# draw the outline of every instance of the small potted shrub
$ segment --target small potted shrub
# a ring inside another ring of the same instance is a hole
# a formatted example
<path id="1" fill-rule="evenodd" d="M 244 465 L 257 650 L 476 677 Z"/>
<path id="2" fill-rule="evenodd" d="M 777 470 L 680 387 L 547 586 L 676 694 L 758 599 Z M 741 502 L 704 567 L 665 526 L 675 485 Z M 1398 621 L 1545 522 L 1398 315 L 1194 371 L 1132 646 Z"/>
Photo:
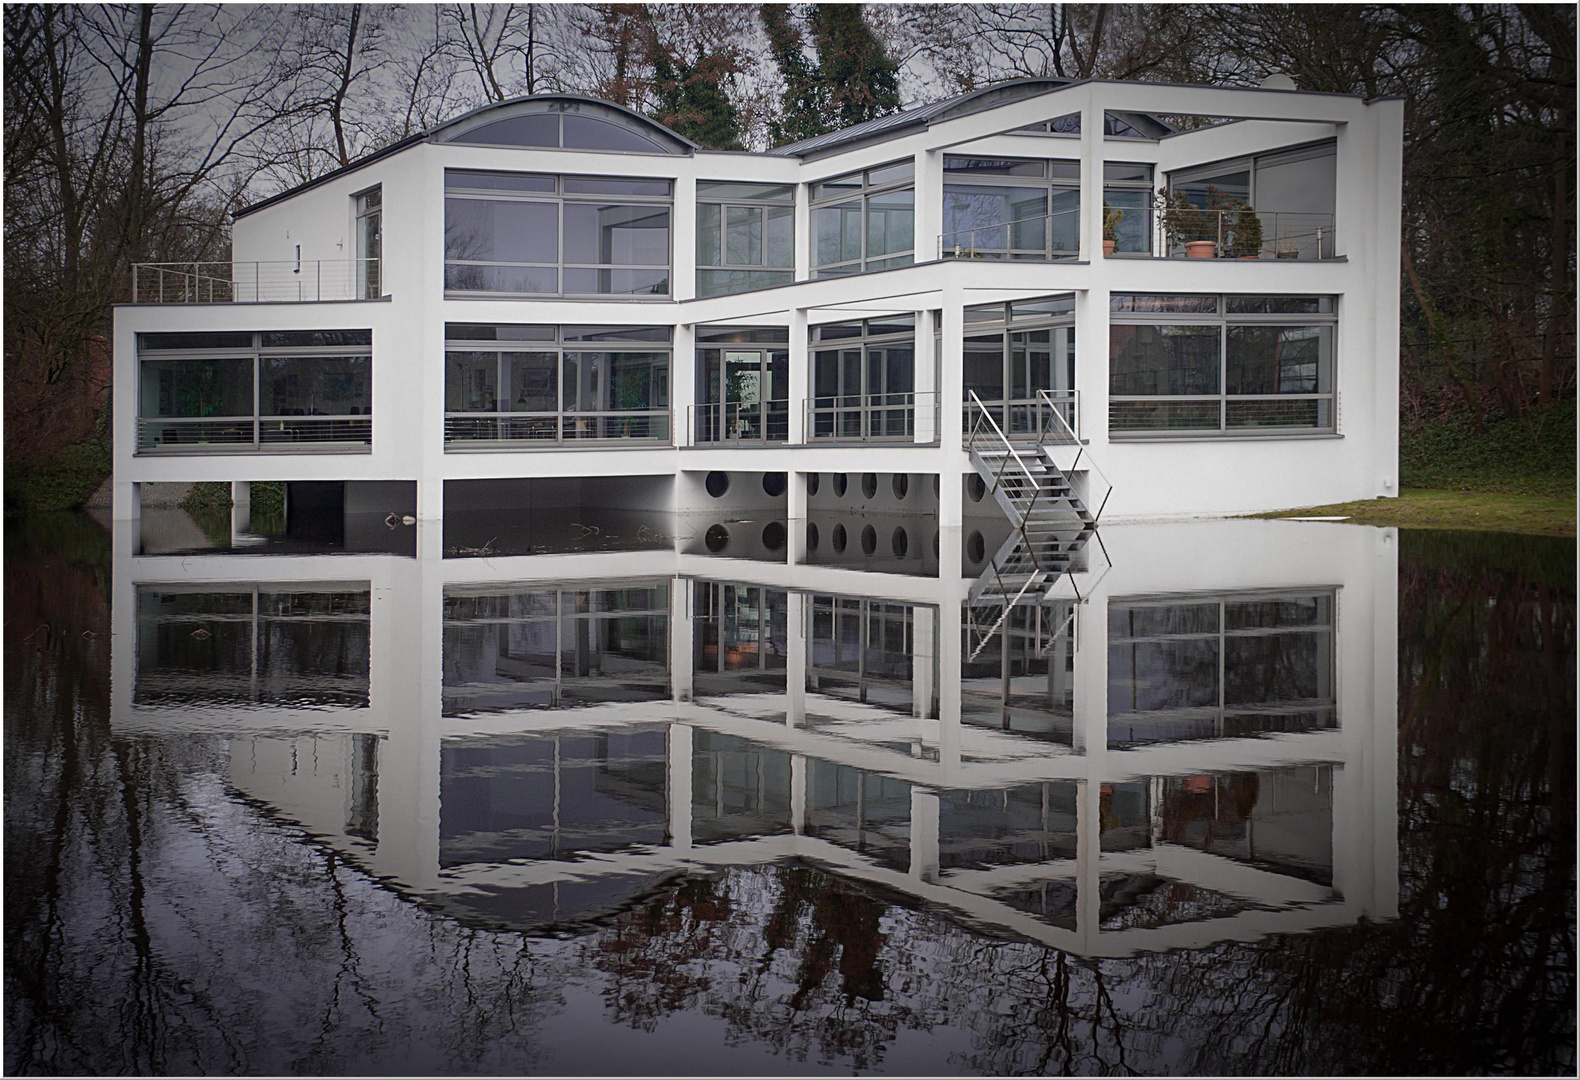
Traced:
<path id="1" fill-rule="evenodd" d="M 1155 202 L 1160 218 L 1172 244 L 1182 244 L 1189 258 L 1211 258 L 1215 256 L 1218 231 L 1215 211 L 1195 207 L 1184 193 L 1166 190 L 1159 194 Z M 1209 189 L 1209 201 L 1215 193 Z"/>
<path id="2" fill-rule="evenodd" d="M 1117 228 L 1124 215 L 1124 209 L 1110 206 L 1105 201 L 1103 205 L 1104 210 L 1103 221 L 1103 252 L 1105 256 L 1112 256 L 1116 250 L 1117 238 Z"/>
<path id="3" fill-rule="evenodd" d="M 1260 259 L 1263 245 L 1263 231 L 1261 222 L 1253 207 L 1241 200 L 1235 200 L 1227 206 L 1226 232 L 1230 235 L 1229 246 L 1231 255 L 1240 258 Z"/>

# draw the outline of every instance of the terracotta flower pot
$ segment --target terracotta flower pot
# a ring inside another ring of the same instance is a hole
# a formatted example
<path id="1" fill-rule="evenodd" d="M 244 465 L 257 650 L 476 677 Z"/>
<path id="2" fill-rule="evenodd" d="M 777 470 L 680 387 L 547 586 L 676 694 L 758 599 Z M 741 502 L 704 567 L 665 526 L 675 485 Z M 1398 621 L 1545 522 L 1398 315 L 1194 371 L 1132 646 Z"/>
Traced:
<path id="1" fill-rule="evenodd" d="M 1186 241 L 1185 246 L 1187 257 L 1201 259 L 1215 257 L 1216 242 L 1211 240 Z"/>
<path id="2" fill-rule="evenodd" d="M 1112 256 L 1116 248 L 1116 240 L 1112 239 L 1103 239 L 1103 254 L 1106 256 Z"/>

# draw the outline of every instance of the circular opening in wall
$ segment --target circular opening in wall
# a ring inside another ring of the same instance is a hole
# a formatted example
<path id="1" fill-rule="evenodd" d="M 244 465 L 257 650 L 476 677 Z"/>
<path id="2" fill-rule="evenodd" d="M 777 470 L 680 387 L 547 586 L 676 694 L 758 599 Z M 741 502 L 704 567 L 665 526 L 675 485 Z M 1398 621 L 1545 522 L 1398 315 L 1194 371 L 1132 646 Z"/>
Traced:
<path id="1" fill-rule="evenodd" d="M 770 472 L 763 475 L 762 486 L 765 493 L 770 497 L 777 498 L 785 493 L 787 486 L 786 474 L 782 472 Z"/>
<path id="2" fill-rule="evenodd" d="M 731 536 L 723 524 L 714 524 L 706 531 L 704 539 L 705 545 L 710 552 L 719 553 L 727 547 Z"/>
<path id="3" fill-rule="evenodd" d="M 832 530 L 831 539 L 831 543 L 833 548 L 836 553 L 841 553 L 846 549 L 847 543 L 847 538 L 846 531 L 843 524 L 836 524 Z"/>
<path id="4" fill-rule="evenodd" d="M 972 503 L 979 503 L 985 495 L 987 489 L 984 480 L 976 474 L 968 476 L 967 485 L 967 490 Z"/>
<path id="5" fill-rule="evenodd" d="M 806 529 L 806 543 L 808 551 L 813 551 L 817 550 L 820 540 L 819 531 L 816 524 L 809 522 Z"/>
<path id="6" fill-rule="evenodd" d="M 725 472 L 716 470 L 708 473 L 705 482 L 706 491 L 712 498 L 720 498 L 728 491 L 730 484 L 729 475 Z"/>
<path id="7" fill-rule="evenodd" d="M 875 528 L 869 524 L 863 528 L 861 536 L 861 546 L 864 554 L 870 556 L 875 553 L 877 545 L 877 536 Z"/>
<path id="8" fill-rule="evenodd" d="M 816 496 L 820 487 L 820 473 L 809 473 L 806 477 L 806 491 L 808 496 Z"/>
<path id="9" fill-rule="evenodd" d="M 892 478 L 891 486 L 896 499 L 900 500 L 904 500 L 908 494 L 909 486 L 909 478 L 908 474 L 895 474 Z"/>
<path id="10" fill-rule="evenodd" d="M 907 554 L 909 545 L 908 535 L 904 527 L 895 527 L 891 537 L 891 548 L 895 557 L 903 557 Z"/>
<path id="11" fill-rule="evenodd" d="M 763 544 L 769 551 L 778 551 L 783 549 L 786 541 L 786 529 L 784 523 L 773 521 L 764 526 L 761 536 Z"/>
<path id="12" fill-rule="evenodd" d="M 845 494 L 849 483 L 845 473 L 834 474 L 833 481 L 833 487 L 836 496 L 842 498 Z"/>
<path id="13" fill-rule="evenodd" d="M 967 555 L 972 563 L 981 563 L 985 557 L 985 542 L 981 533 L 974 531 L 967 540 L 966 549 Z"/>
<path id="14" fill-rule="evenodd" d="M 870 500 L 875 497 L 878 485 L 876 474 L 868 472 L 863 475 L 862 484 L 862 490 L 864 497 Z"/>

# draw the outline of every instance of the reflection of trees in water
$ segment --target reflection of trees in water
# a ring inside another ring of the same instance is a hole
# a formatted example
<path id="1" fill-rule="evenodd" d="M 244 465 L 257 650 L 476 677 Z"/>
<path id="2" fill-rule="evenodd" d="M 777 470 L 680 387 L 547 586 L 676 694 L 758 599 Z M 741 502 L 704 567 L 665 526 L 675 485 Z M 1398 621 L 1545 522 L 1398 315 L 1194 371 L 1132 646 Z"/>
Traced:
<path id="1" fill-rule="evenodd" d="M 1117 960 L 1086 961 L 1031 943 L 996 940 L 935 912 L 914 910 L 805 864 L 739 868 L 686 880 L 572 942 L 469 927 L 388 889 L 228 787 L 229 748 L 220 738 L 114 738 L 108 718 L 107 562 L 81 537 L 53 538 L 48 558 L 8 542 L 6 569 L 6 1070 L 11 1073 L 560 1071 L 599 1021 L 664 1035 L 666 1018 L 698 1011 L 724 1020 L 732 1044 L 851 1069 L 881 1067 L 910 1033 L 957 1030 L 966 1047 L 938 1065 L 968 1073 L 1313 1073 L 1566 1072 L 1573 1068 L 1574 936 L 1574 594 L 1571 576 L 1556 586 L 1530 566 L 1487 567 L 1506 555 L 1459 540 L 1405 535 L 1400 580 L 1400 918 L 1395 922 Z M 578 990 L 603 1000 L 601 1017 L 567 1016 Z M 705 1063 L 710 1047 L 668 1047 Z M 1224 800 L 1242 817 L 1249 789 Z"/>

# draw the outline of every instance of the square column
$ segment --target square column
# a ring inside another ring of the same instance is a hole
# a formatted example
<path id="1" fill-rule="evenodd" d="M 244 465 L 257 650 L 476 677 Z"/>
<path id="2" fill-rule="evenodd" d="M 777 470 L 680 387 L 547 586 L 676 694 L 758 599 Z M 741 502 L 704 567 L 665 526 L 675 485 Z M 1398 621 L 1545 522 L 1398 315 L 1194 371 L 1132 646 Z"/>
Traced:
<path id="1" fill-rule="evenodd" d="M 813 239 L 810 223 L 810 184 L 795 184 L 795 201 L 793 215 L 794 240 L 793 251 L 793 280 L 797 282 L 810 280 L 810 262 Z"/>
<path id="2" fill-rule="evenodd" d="M 1108 288 L 1098 280 L 1087 290 L 1075 292 L 1075 387 L 1078 392 L 1077 427 L 1083 440 L 1095 446 L 1107 443 L 1109 428 L 1109 316 L 1110 294 Z"/>
<path id="3" fill-rule="evenodd" d="M 696 294 L 696 177 L 682 175 L 674 180 L 673 230 L 671 294 L 675 301 L 693 300 Z"/>
<path id="4" fill-rule="evenodd" d="M 788 368 L 787 375 L 788 389 L 788 445 L 800 445 L 806 443 L 806 403 L 811 389 L 809 355 L 808 317 L 806 308 L 792 308 L 789 313 L 788 336 Z"/>
<path id="5" fill-rule="evenodd" d="M 1087 86 L 1081 111 L 1080 155 L 1080 213 L 1079 260 L 1090 262 L 1101 257 L 1103 220 L 1103 144 L 1104 112 L 1097 99 L 1093 87 Z"/>
<path id="6" fill-rule="evenodd" d="M 942 154 L 936 150 L 917 150 L 914 161 L 914 249 L 914 261 L 918 263 L 939 259 L 940 234 L 942 229 L 943 189 Z"/>
<path id="7" fill-rule="evenodd" d="M 695 326 L 691 324 L 679 324 L 674 327 L 671 377 L 670 381 L 671 439 L 678 448 L 693 445 L 695 434 L 694 406 L 696 401 L 696 367 Z"/>
<path id="8" fill-rule="evenodd" d="M 692 701 L 694 691 L 693 632 L 690 616 L 690 604 L 691 583 L 687 578 L 677 577 L 670 580 L 669 613 L 669 662 L 673 700 L 680 702 Z"/>
<path id="9" fill-rule="evenodd" d="M 963 320 L 963 289 L 957 285 L 946 285 L 942 291 L 942 322 L 937 361 L 939 404 L 939 442 L 944 452 L 942 460 L 958 462 L 954 467 L 946 466 L 940 476 L 939 523 L 941 529 L 959 529 L 963 521 L 962 475 L 966 464 L 963 452 L 964 437 Z"/>
<path id="10" fill-rule="evenodd" d="M 693 732 L 691 726 L 673 722 L 668 728 L 666 749 L 668 773 L 667 794 L 667 824 L 670 846 L 678 852 L 689 852 L 692 847 L 692 815 L 691 798 L 693 786 L 692 773 L 693 757 Z"/>
<path id="11" fill-rule="evenodd" d="M 137 483 L 112 480 L 112 520 L 117 521 L 135 521 L 141 518 L 141 485 Z"/>
<path id="12" fill-rule="evenodd" d="M 910 855 L 909 877 L 919 881 L 933 883 L 937 881 L 939 874 L 939 839 L 940 807 L 938 796 L 913 787 L 911 792 Z"/>
<path id="13" fill-rule="evenodd" d="M 914 313 L 916 329 L 914 343 L 914 384 L 916 392 L 914 442 L 924 444 L 933 442 L 938 436 L 938 385 L 937 340 L 933 332 L 932 314 L 931 310 L 919 310 Z"/>
<path id="14" fill-rule="evenodd" d="M 237 481 L 231 483 L 232 506 L 231 511 L 231 531 L 233 544 L 237 535 L 250 531 L 250 481 Z"/>
<path id="15" fill-rule="evenodd" d="M 806 594 L 792 590 L 786 594 L 786 727 L 804 727 L 806 713 L 807 645 Z M 803 527 L 797 524 L 792 520 L 792 528 Z"/>

